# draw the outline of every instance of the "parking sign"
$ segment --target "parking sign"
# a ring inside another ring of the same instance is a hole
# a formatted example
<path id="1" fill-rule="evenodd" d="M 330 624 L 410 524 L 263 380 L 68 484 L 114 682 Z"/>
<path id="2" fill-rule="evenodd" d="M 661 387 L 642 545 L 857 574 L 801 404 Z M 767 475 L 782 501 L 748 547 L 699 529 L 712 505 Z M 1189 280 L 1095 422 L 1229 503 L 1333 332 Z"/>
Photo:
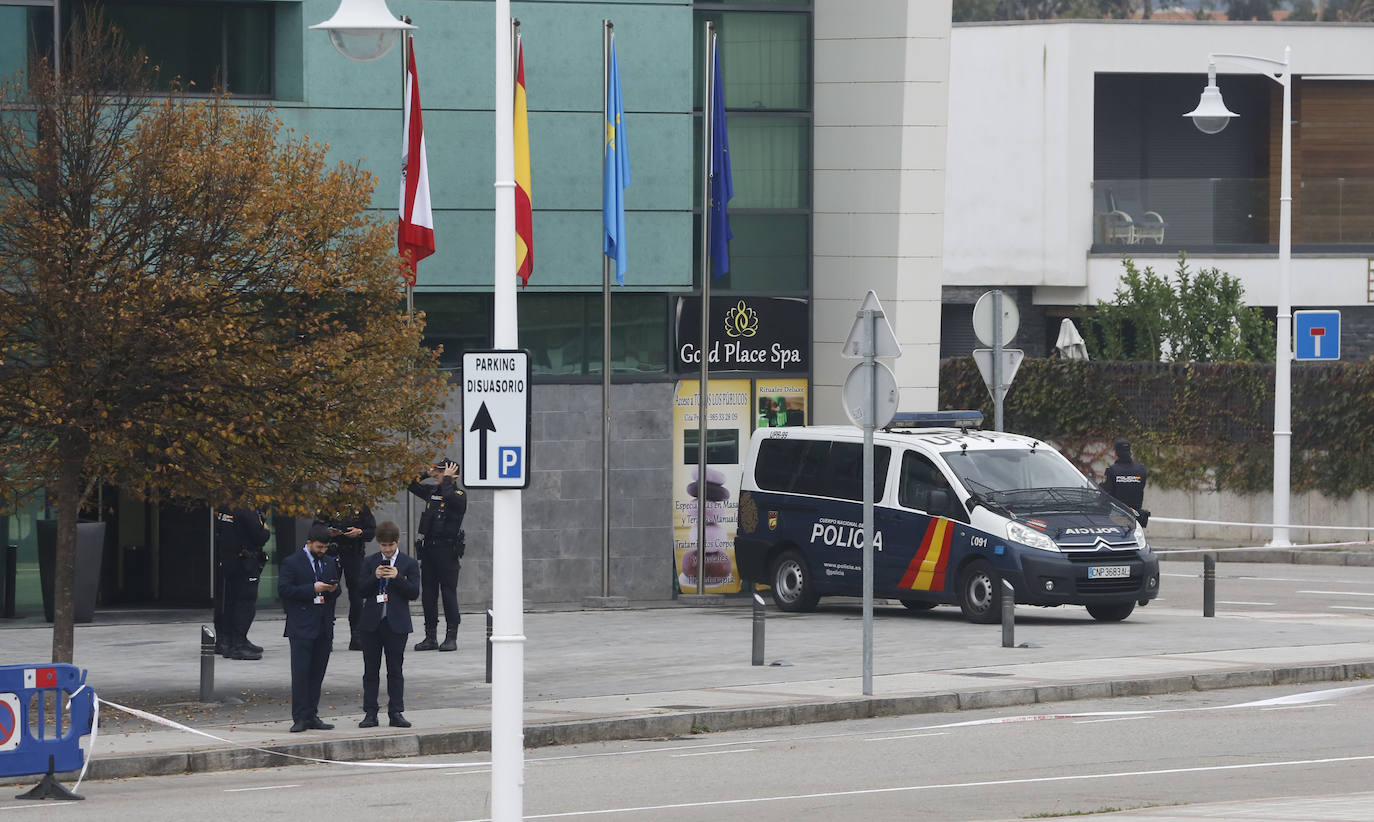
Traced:
<path id="1" fill-rule="evenodd" d="M 1336 310 L 1302 310 L 1294 312 L 1294 360 L 1340 360 L 1340 312 Z"/>
<path id="2" fill-rule="evenodd" d="M 463 356 L 463 451 L 465 462 L 464 483 L 467 487 L 524 488 L 529 486 L 530 441 L 530 371 L 528 350 L 467 351 Z"/>

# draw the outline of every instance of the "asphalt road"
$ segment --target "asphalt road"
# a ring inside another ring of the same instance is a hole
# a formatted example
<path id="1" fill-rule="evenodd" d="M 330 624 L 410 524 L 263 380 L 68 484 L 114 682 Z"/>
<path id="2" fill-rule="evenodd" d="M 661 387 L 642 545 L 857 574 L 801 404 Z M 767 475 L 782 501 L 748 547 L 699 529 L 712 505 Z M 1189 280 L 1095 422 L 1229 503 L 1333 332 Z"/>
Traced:
<path id="1" fill-rule="evenodd" d="M 1232 563 L 1216 565 L 1216 605 L 1218 613 L 1292 613 L 1342 615 L 1374 614 L 1374 567 Z M 1166 562 L 1161 564 L 1161 596 L 1148 607 L 1159 606 L 1202 610 L 1202 566 L 1200 562 Z"/>
<path id="2" fill-rule="evenodd" d="M 789 822 L 828 822 L 840 818 L 872 820 L 1005 820 L 1267 797 L 1324 796 L 1366 791 L 1374 750 L 1374 684 L 1242 689 L 913 717 L 903 717 L 663 739 L 550 748 L 527 752 L 524 795 L 525 819 L 650 820 L 657 822 L 714 822 L 725 819 Z M 194 818 L 213 808 L 216 816 L 239 819 L 350 820 L 394 816 L 417 820 L 485 820 L 489 812 L 490 771 L 485 753 L 404 760 L 406 765 L 440 765 L 432 769 L 330 765 L 85 783 L 86 802 L 61 804 L 59 818 L 148 822 Z M 5 819 L 49 818 L 57 809 L 48 804 L 4 801 L 0 807 Z"/>

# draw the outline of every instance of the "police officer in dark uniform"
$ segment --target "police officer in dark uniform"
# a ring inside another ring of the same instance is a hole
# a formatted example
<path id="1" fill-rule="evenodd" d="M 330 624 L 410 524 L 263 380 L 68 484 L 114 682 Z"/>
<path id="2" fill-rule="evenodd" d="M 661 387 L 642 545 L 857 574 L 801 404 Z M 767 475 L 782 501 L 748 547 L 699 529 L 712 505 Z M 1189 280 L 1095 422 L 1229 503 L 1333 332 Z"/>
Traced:
<path id="1" fill-rule="evenodd" d="M 1147 473 L 1146 467 L 1134 460 L 1129 441 L 1120 438 L 1113 442 L 1117 460 L 1106 469 L 1103 490 L 1132 509 L 1141 525 L 1147 525 L 1150 512 L 1143 508 L 1143 496 Z"/>
<path id="2" fill-rule="evenodd" d="M 413 647 L 417 651 L 456 651 L 456 635 L 461 618 L 456 590 L 465 543 L 462 524 L 467 504 L 466 494 L 458 484 L 459 464 L 452 459 L 441 459 L 430 469 L 430 475 L 437 483 L 425 483 L 421 477 L 410 484 L 409 492 L 426 501 L 426 508 L 420 519 L 415 551 L 421 563 L 422 603 L 425 634 L 424 639 Z M 442 596 L 446 626 L 445 640 L 441 643 L 437 642 L 438 600 Z"/>
<path id="3" fill-rule="evenodd" d="M 245 507 L 215 511 L 214 528 L 216 564 L 216 586 L 214 594 L 216 649 L 219 654 L 232 659 L 261 660 L 263 648 L 248 641 L 247 634 L 255 616 L 260 575 L 269 558 L 262 548 L 271 537 L 262 513 Z"/>
<path id="4" fill-rule="evenodd" d="M 350 630 L 349 650 L 363 650 L 357 627 L 362 605 L 358 579 L 366 551 L 366 545 L 375 537 L 376 519 L 365 503 L 355 499 L 349 502 L 348 498 L 356 493 L 356 485 L 346 478 L 340 485 L 340 495 L 344 499 L 335 512 L 318 512 L 313 523 L 329 527 L 332 539 L 328 553 L 336 557 L 342 569 L 341 579 L 346 586 L 349 605 L 348 617 Z"/>

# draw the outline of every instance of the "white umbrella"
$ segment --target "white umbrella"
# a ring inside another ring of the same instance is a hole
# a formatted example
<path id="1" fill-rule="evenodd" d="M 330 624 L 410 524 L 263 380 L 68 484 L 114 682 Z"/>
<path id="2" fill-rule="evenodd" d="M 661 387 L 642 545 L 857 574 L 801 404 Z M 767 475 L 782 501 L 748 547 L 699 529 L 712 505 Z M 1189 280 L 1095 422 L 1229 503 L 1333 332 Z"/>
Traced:
<path id="1" fill-rule="evenodd" d="M 1061 322 L 1058 337 L 1055 344 L 1055 349 L 1061 358 L 1068 359 L 1088 360 L 1089 358 L 1084 339 L 1070 318 L 1064 318 Z"/>

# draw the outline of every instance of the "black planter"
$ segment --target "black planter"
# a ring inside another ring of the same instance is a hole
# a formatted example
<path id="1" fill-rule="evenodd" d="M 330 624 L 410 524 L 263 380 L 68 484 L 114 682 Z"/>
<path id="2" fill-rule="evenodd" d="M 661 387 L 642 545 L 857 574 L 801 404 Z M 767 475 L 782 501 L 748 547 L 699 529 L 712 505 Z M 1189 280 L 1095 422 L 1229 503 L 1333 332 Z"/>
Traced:
<path id="1" fill-rule="evenodd" d="M 74 597 L 74 622 L 87 623 L 92 622 L 98 592 L 104 544 L 105 522 L 78 522 L 77 527 Z M 41 589 L 46 621 L 54 622 L 54 587 L 57 520 L 37 520 L 37 541 Z"/>

